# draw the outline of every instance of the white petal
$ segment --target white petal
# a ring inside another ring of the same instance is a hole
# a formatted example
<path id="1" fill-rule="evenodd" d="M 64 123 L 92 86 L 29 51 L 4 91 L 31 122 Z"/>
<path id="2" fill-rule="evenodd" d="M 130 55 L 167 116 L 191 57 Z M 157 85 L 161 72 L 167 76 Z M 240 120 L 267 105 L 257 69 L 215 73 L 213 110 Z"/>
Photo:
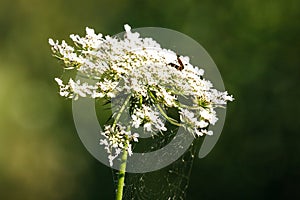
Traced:
<path id="1" fill-rule="evenodd" d="M 58 83 L 59 86 L 64 86 L 63 81 L 61 79 L 57 78 L 53 79 Z"/>
<path id="2" fill-rule="evenodd" d="M 126 32 L 130 32 L 131 28 L 127 23 L 126 25 L 125 23 L 124 28 Z"/>

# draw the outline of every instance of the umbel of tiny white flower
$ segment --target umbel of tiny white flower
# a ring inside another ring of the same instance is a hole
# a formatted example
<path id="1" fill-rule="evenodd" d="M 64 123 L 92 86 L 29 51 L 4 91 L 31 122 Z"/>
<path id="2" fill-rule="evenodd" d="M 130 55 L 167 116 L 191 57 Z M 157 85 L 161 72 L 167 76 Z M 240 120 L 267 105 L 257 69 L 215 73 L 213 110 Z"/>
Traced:
<path id="1" fill-rule="evenodd" d="M 136 128 L 143 127 L 146 132 L 168 131 L 164 123 L 166 121 L 172 124 L 182 126 L 195 137 L 205 135 L 213 135 L 212 131 L 208 130 L 208 125 L 214 125 L 218 120 L 215 110 L 216 107 L 223 107 L 229 101 L 233 101 L 233 97 L 226 92 L 222 92 L 215 89 L 210 81 L 203 78 L 204 70 L 190 64 L 189 57 L 179 56 L 171 50 L 162 48 L 158 43 L 151 38 L 143 38 L 136 32 L 132 32 L 129 25 L 124 26 L 125 31 L 124 38 L 118 38 L 95 33 L 93 29 L 86 28 L 86 36 L 70 35 L 71 40 L 74 42 L 74 47 L 69 45 L 64 41 L 60 42 L 49 39 L 49 43 L 54 54 L 54 56 L 63 61 L 66 69 L 77 71 L 89 78 L 97 81 L 92 86 L 88 83 L 77 80 L 70 79 L 66 84 L 60 79 L 55 79 L 60 88 L 60 96 L 77 100 L 79 97 L 100 98 L 108 99 L 116 97 L 121 94 L 129 96 L 122 107 L 127 106 L 131 115 L 129 121 L 125 124 L 116 117 L 113 125 L 107 125 L 102 133 L 105 139 L 101 139 L 100 144 L 103 145 L 109 154 L 109 159 L 111 166 L 115 158 L 124 150 L 132 154 L 131 142 L 137 142 L 139 135 L 135 133 L 131 133 L 132 128 Z M 169 108 L 176 108 L 179 112 L 180 118 L 180 122 L 173 119 L 164 111 Z M 179 101 L 179 97 L 184 97 L 190 101 L 187 103 L 183 103 Z M 178 70 L 176 66 L 182 65 L 183 69 Z M 114 113 L 115 116 L 123 113 Z"/>

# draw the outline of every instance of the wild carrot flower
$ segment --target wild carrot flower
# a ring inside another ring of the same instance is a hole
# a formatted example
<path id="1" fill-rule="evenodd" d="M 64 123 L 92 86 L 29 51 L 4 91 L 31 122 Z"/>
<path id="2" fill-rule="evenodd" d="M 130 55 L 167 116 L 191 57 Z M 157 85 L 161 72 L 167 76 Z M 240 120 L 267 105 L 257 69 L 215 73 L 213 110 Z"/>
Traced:
<path id="1" fill-rule="evenodd" d="M 162 48 L 153 38 L 143 38 L 136 32 L 132 32 L 129 25 L 124 25 L 125 33 L 123 38 L 118 38 L 95 33 L 94 29 L 86 28 L 86 36 L 82 37 L 72 34 L 70 37 L 73 42 L 72 46 L 64 41 L 60 42 L 49 39 L 54 56 L 63 61 L 66 70 L 74 70 L 91 79 L 95 80 L 95 84 L 70 79 L 65 84 L 60 78 L 54 78 L 60 87 L 60 95 L 67 98 L 76 99 L 82 97 L 111 99 L 122 95 L 127 97 L 123 104 L 113 114 L 115 120 L 112 125 L 106 125 L 102 134 L 104 138 L 99 143 L 104 146 L 109 155 L 110 165 L 113 165 L 113 160 L 124 150 L 132 155 L 132 142 L 138 142 L 139 135 L 133 130 L 142 127 L 146 133 L 162 132 L 167 131 L 166 122 L 179 126 L 183 126 L 188 132 L 196 137 L 214 134 L 208 127 L 215 124 L 218 120 L 215 108 L 224 106 L 229 101 L 233 101 L 233 97 L 226 92 L 222 92 L 215 89 L 210 81 L 205 79 L 204 70 L 192 65 L 188 56 L 178 55 L 172 50 Z M 178 110 L 180 121 L 171 118 L 167 113 L 169 108 L 174 108 Z M 121 113 L 127 109 L 131 116 L 126 123 L 119 120 Z"/>

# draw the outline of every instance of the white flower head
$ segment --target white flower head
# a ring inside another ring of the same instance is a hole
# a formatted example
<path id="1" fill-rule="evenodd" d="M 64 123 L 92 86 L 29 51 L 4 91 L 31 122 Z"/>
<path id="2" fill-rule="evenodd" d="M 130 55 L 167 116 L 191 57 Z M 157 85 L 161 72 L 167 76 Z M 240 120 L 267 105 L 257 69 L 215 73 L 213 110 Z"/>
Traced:
<path id="1" fill-rule="evenodd" d="M 169 49 L 162 48 L 159 43 L 151 38 L 143 38 L 136 32 L 132 32 L 130 25 L 126 24 L 124 26 L 125 31 L 124 38 L 118 38 L 95 33 L 94 29 L 86 28 L 86 36 L 82 37 L 72 34 L 69 38 L 76 44 L 72 46 L 63 41 L 60 43 L 49 38 L 49 43 L 54 54 L 58 58 L 63 61 L 66 69 L 78 71 L 85 76 L 96 81 L 95 85 L 77 80 L 69 79 L 68 83 L 64 84 L 63 81 L 57 78 L 55 79 L 60 89 L 60 95 L 67 98 L 77 99 L 81 97 L 110 99 L 116 97 L 124 95 L 129 97 L 129 103 L 125 101 L 130 108 L 130 116 L 127 123 L 117 121 L 117 116 L 114 125 L 107 125 L 102 133 L 103 138 L 100 142 L 109 154 L 109 159 L 111 166 L 114 159 L 117 158 L 121 151 L 126 151 L 132 155 L 132 142 L 138 142 L 139 134 L 132 134 L 130 129 L 142 127 L 147 132 L 162 132 L 167 131 L 165 122 L 184 127 L 189 132 L 195 136 L 209 135 L 213 134 L 209 127 L 210 125 L 214 125 L 218 120 L 215 108 L 225 106 L 228 101 L 232 101 L 235 99 L 226 92 L 222 92 L 213 88 L 213 84 L 204 78 L 204 70 L 192 65 L 189 57 L 180 55 Z M 166 111 L 170 108 L 175 108 L 179 111 L 180 121 L 178 121 L 169 116 Z M 180 97 L 192 99 L 187 105 L 179 100 Z M 119 113 L 113 113 L 114 117 Z"/>

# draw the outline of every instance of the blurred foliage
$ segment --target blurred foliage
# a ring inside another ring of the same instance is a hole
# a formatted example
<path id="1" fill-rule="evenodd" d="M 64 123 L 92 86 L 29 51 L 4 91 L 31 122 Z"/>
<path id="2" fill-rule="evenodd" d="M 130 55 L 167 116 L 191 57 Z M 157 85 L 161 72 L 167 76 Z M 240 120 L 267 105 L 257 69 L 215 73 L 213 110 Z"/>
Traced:
<path id="1" fill-rule="evenodd" d="M 111 170 L 97 161 L 85 150 L 76 133 L 72 119 L 71 102 L 59 97 L 53 78 L 61 75 L 62 71 L 57 61 L 52 58 L 47 41 L 49 37 L 64 39 L 71 33 L 83 34 L 86 26 L 93 27 L 98 33 L 111 34 L 120 32 L 124 23 L 128 23 L 133 27 L 153 26 L 174 29 L 190 36 L 203 45 L 213 58 L 220 70 L 227 90 L 235 96 L 236 101 L 228 106 L 228 115 L 221 139 L 210 154 L 202 160 L 196 159 L 194 164 L 187 197 L 193 199 L 300 199 L 299 184 L 300 175 L 299 120 L 300 107 L 297 103 L 300 93 L 299 87 L 300 81 L 300 41 L 299 10 L 300 4 L 299 0 L 235 0 L 221 1 L 213 0 L 151 1 L 125 0 L 121 1 L 77 0 L 53 1 L 23 0 L 1 0 L 0 5 L 0 175 L 0 199 L 26 199 L 112 199 L 114 194 Z"/>

